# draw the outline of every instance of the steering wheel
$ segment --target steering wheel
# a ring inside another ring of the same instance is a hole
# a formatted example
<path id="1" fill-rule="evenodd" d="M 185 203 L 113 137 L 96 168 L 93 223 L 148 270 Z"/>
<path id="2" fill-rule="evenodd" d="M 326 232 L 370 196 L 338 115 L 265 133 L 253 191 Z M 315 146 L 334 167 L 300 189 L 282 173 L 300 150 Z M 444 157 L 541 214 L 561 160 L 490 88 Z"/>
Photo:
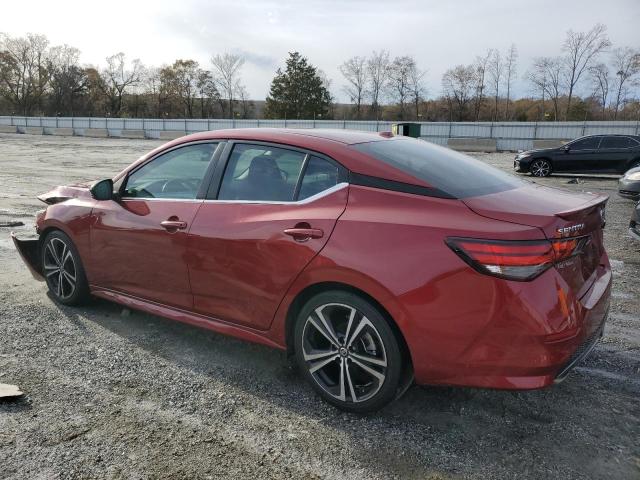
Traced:
<path id="1" fill-rule="evenodd" d="M 169 179 L 162 185 L 161 190 L 162 193 L 169 192 L 184 191 L 188 191 L 192 190 L 195 184 L 195 180 L 175 179 Z M 173 185 L 179 188 L 168 188 Z"/>

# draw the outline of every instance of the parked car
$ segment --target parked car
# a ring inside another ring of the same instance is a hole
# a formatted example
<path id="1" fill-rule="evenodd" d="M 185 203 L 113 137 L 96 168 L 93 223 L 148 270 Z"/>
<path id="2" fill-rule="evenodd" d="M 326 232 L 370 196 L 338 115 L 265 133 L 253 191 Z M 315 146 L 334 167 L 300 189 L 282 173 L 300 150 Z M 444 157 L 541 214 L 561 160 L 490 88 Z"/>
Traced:
<path id="1" fill-rule="evenodd" d="M 633 211 L 632 216 L 629 227 L 629 232 L 632 237 L 640 242 L 640 201 L 635 207 Z"/>
<path id="2" fill-rule="evenodd" d="M 640 167 L 636 167 L 629 170 L 625 174 L 619 181 L 619 187 L 618 192 L 620 196 L 634 200 L 639 201 L 640 199 Z"/>
<path id="3" fill-rule="evenodd" d="M 322 130 L 237 129 L 186 136 L 155 149 L 112 178 L 88 184 L 57 187 L 39 198 L 49 205 L 36 217 L 37 240 L 13 238 L 17 248 L 36 278 L 45 280 L 55 301 L 73 306 L 93 296 L 290 352 L 318 395 L 339 408 L 358 412 L 376 410 L 401 394 L 411 382 L 520 390 L 545 387 L 558 381 L 595 346 L 602 333 L 609 304 L 612 271 L 602 242 L 606 196 L 565 192 L 527 182 L 465 155 L 420 140 L 375 133 Z"/>
<path id="4" fill-rule="evenodd" d="M 629 135 L 592 135 L 579 138 L 560 147 L 527 151 L 517 154 L 514 161 L 514 170 L 519 173 L 529 173 L 533 176 L 545 177 L 555 173 L 614 173 L 621 174 L 634 167 L 640 167 L 640 137 Z"/>

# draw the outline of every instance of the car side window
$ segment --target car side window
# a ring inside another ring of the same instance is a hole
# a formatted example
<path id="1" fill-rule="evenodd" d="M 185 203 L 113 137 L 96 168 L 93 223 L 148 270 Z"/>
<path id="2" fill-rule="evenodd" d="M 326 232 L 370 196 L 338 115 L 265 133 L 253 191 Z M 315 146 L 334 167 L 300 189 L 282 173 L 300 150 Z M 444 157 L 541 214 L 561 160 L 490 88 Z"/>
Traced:
<path id="1" fill-rule="evenodd" d="M 597 149 L 601 137 L 589 137 L 582 139 L 578 140 L 570 144 L 571 150 L 584 150 Z"/>
<path id="2" fill-rule="evenodd" d="M 299 194 L 297 199 L 300 200 L 310 197 L 330 188 L 334 186 L 338 183 L 339 173 L 338 167 L 334 164 L 324 159 L 313 156 L 308 161 L 301 184 Z"/>
<path id="3" fill-rule="evenodd" d="M 293 201 L 296 188 L 304 162 L 305 154 L 300 152 L 266 145 L 236 144 L 234 147 L 227 164 L 218 196 L 219 200 L 276 201 Z"/>
<path id="4" fill-rule="evenodd" d="M 204 143 L 185 146 L 172 150 L 155 158 L 130 174 L 127 179 L 122 196 L 126 198 L 154 198 L 177 199 L 195 199 L 203 181 L 205 174 L 213 156 L 217 143 Z"/>
<path id="5" fill-rule="evenodd" d="M 617 149 L 628 148 L 631 146 L 629 137 L 610 136 L 612 137 L 603 137 L 602 141 L 599 148 L 602 149 Z"/>

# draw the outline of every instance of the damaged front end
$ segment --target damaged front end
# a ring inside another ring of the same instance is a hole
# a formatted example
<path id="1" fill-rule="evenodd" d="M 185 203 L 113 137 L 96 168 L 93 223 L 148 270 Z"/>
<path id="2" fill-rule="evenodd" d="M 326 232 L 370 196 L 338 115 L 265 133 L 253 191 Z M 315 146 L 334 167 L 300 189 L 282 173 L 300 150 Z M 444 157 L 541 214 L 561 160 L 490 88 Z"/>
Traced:
<path id="1" fill-rule="evenodd" d="M 19 237 L 15 232 L 11 232 L 11 237 L 18 252 L 34 278 L 39 281 L 44 281 L 44 277 L 42 272 L 40 258 L 40 242 L 38 237 L 31 236 Z"/>

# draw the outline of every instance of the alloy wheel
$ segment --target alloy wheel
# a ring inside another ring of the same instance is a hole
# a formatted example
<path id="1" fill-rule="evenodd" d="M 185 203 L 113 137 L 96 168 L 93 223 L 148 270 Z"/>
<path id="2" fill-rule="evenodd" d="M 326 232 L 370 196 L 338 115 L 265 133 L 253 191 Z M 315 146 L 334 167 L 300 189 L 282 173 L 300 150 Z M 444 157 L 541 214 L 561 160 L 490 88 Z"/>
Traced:
<path id="1" fill-rule="evenodd" d="M 50 287 L 57 297 L 64 300 L 70 298 L 76 290 L 77 280 L 77 270 L 74 258 L 70 248 L 64 241 L 59 238 L 54 237 L 49 240 L 45 246 L 43 267 L 45 276 Z"/>
<path id="2" fill-rule="evenodd" d="M 349 305 L 338 303 L 328 303 L 315 308 L 305 321 L 302 336 L 302 354 L 309 372 L 318 385 L 333 398 L 342 402 L 363 402 L 376 395 L 384 383 L 387 373 L 387 356 L 381 335 L 371 321 L 359 310 Z"/>
<path id="3" fill-rule="evenodd" d="M 551 166 L 547 161 L 543 160 L 535 160 L 531 165 L 530 170 L 532 175 L 538 177 L 544 177 L 548 176 L 551 172 Z"/>

